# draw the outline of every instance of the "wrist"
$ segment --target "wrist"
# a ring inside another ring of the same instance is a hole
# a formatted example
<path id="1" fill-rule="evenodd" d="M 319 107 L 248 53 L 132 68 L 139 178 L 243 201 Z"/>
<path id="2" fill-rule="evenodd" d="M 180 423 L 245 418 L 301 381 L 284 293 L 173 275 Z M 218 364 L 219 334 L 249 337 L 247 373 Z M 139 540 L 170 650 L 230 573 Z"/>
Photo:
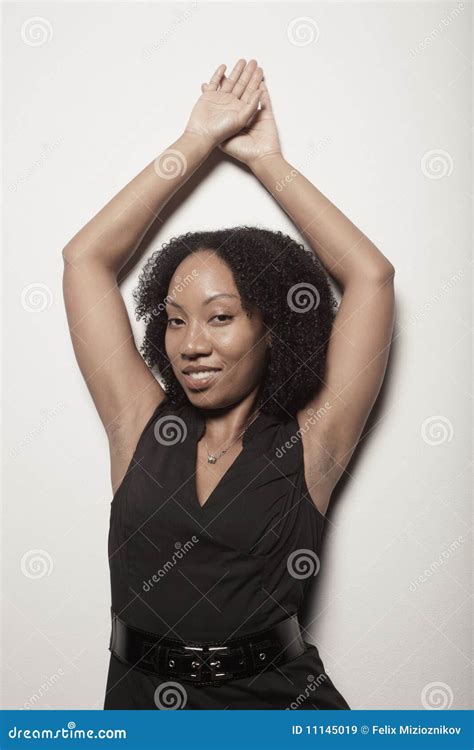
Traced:
<path id="1" fill-rule="evenodd" d="M 218 145 L 214 139 L 210 137 L 187 128 L 185 128 L 181 135 L 179 140 L 183 139 L 191 144 L 193 144 L 201 150 L 210 152 Z"/>
<path id="2" fill-rule="evenodd" d="M 281 164 L 285 162 L 284 158 L 281 151 L 265 154 L 246 163 L 247 165 L 255 175 L 257 175 L 267 169 Z"/>

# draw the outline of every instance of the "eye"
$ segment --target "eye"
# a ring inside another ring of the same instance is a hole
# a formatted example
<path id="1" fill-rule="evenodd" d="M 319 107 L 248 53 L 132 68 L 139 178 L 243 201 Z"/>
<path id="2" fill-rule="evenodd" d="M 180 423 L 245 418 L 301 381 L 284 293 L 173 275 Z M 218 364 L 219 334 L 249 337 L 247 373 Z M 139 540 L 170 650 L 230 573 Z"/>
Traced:
<path id="1" fill-rule="evenodd" d="M 218 322 L 224 323 L 228 320 L 232 320 L 234 317 L 233 315 L 223 314 L 218 314 L 214 316 L 210 319 L 213 320 L 218 318 L 221 320 Z"/>
<path id="2" fill-rule="evenodd" d="M 177 322 L 177 323 L 182 322 L 181 319 L 175 318 L 169 318 L 167 321 L 167 327 L 171 327 L 169 328 L 175 327 L 171 325 L 172 323 Z"/>

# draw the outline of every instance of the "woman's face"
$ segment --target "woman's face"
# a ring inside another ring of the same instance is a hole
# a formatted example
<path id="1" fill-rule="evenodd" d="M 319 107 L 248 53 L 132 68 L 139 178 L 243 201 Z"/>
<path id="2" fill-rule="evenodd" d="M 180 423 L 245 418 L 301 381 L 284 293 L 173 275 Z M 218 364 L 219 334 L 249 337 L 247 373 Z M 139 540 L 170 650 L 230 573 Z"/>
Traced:
<path id="1" fill-rule="evenodd" d="M 223 408 L 239 401 L 251 392 L 261 381 L 267 361 L 268 339 L 260 313 L 256 308 L 250 317 L 242 308 L 231 270 L 226 263 L 210 250 L 201 250 L 185 258 L 175 271 L 169 286 L 166 308 L 168 323 L 165 338 L 165 348 L 175 375 L 192 403 L 201 408 Z"/>

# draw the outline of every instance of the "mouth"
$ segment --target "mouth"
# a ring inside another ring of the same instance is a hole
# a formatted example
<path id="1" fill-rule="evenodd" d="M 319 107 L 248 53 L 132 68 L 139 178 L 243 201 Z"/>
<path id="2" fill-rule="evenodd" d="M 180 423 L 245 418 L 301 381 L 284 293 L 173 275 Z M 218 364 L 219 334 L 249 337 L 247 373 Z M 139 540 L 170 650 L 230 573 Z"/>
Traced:
<path id="1" fill-rule="evenodd" d="M 188 387 L 192 390 L 199 390 L 212 384 L 218 377 L 221 370 L 216 368 L 217 369 L 213 369 L 194 372 L 182 373 L 183 378 L 186 385 Z"/>

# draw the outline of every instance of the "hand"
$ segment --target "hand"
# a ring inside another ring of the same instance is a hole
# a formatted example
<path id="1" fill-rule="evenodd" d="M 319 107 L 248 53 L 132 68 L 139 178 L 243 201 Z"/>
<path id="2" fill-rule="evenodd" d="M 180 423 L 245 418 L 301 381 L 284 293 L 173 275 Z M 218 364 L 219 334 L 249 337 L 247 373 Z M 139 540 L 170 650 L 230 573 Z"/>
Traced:
<path id="1" fill-rule="evenodd" d="M 231 84 L 218 90 L 218 86 L 226 68 L 225 64 L 219 66 L 211 78 L 209 84 L 202 84 L 201 89 L 203 93 L 194 106 L 184 131 L 200 135 L 215 145 L 228 138 L 241 130 L 251 120 L 258 108 L 260 92 L 258 87 L 261 79 L 261 74 L 256 73 L 242 73 L 242 62 L 245 67 L 245 60 L 239 60 L 229 78 Z"/>
<path id="2" fill-rule="evenodd" d="M 275 154 L 281 154 L 281 148 L 276 124 L 271 104 L 270 96 L 263 78 L 263 72 L 261 68 L 257 68 L 256 60 L 250 60 L 242 74 L 248 77 L 258 74 L 261 108 L 257 110 L 251 120 L 239 133 L 219 144 L 219 148 L 225 153 L 250 166 L 254 162 L 265 156 Z M 233 90 L 235 86 L 233 76 L 238 80 L 238 75 L 241 71 L 234 70 L 229 79 L 225 78 L 220 89 L 224 91 Z M 248 91 L 241 97 L 249 96 Z"/>

